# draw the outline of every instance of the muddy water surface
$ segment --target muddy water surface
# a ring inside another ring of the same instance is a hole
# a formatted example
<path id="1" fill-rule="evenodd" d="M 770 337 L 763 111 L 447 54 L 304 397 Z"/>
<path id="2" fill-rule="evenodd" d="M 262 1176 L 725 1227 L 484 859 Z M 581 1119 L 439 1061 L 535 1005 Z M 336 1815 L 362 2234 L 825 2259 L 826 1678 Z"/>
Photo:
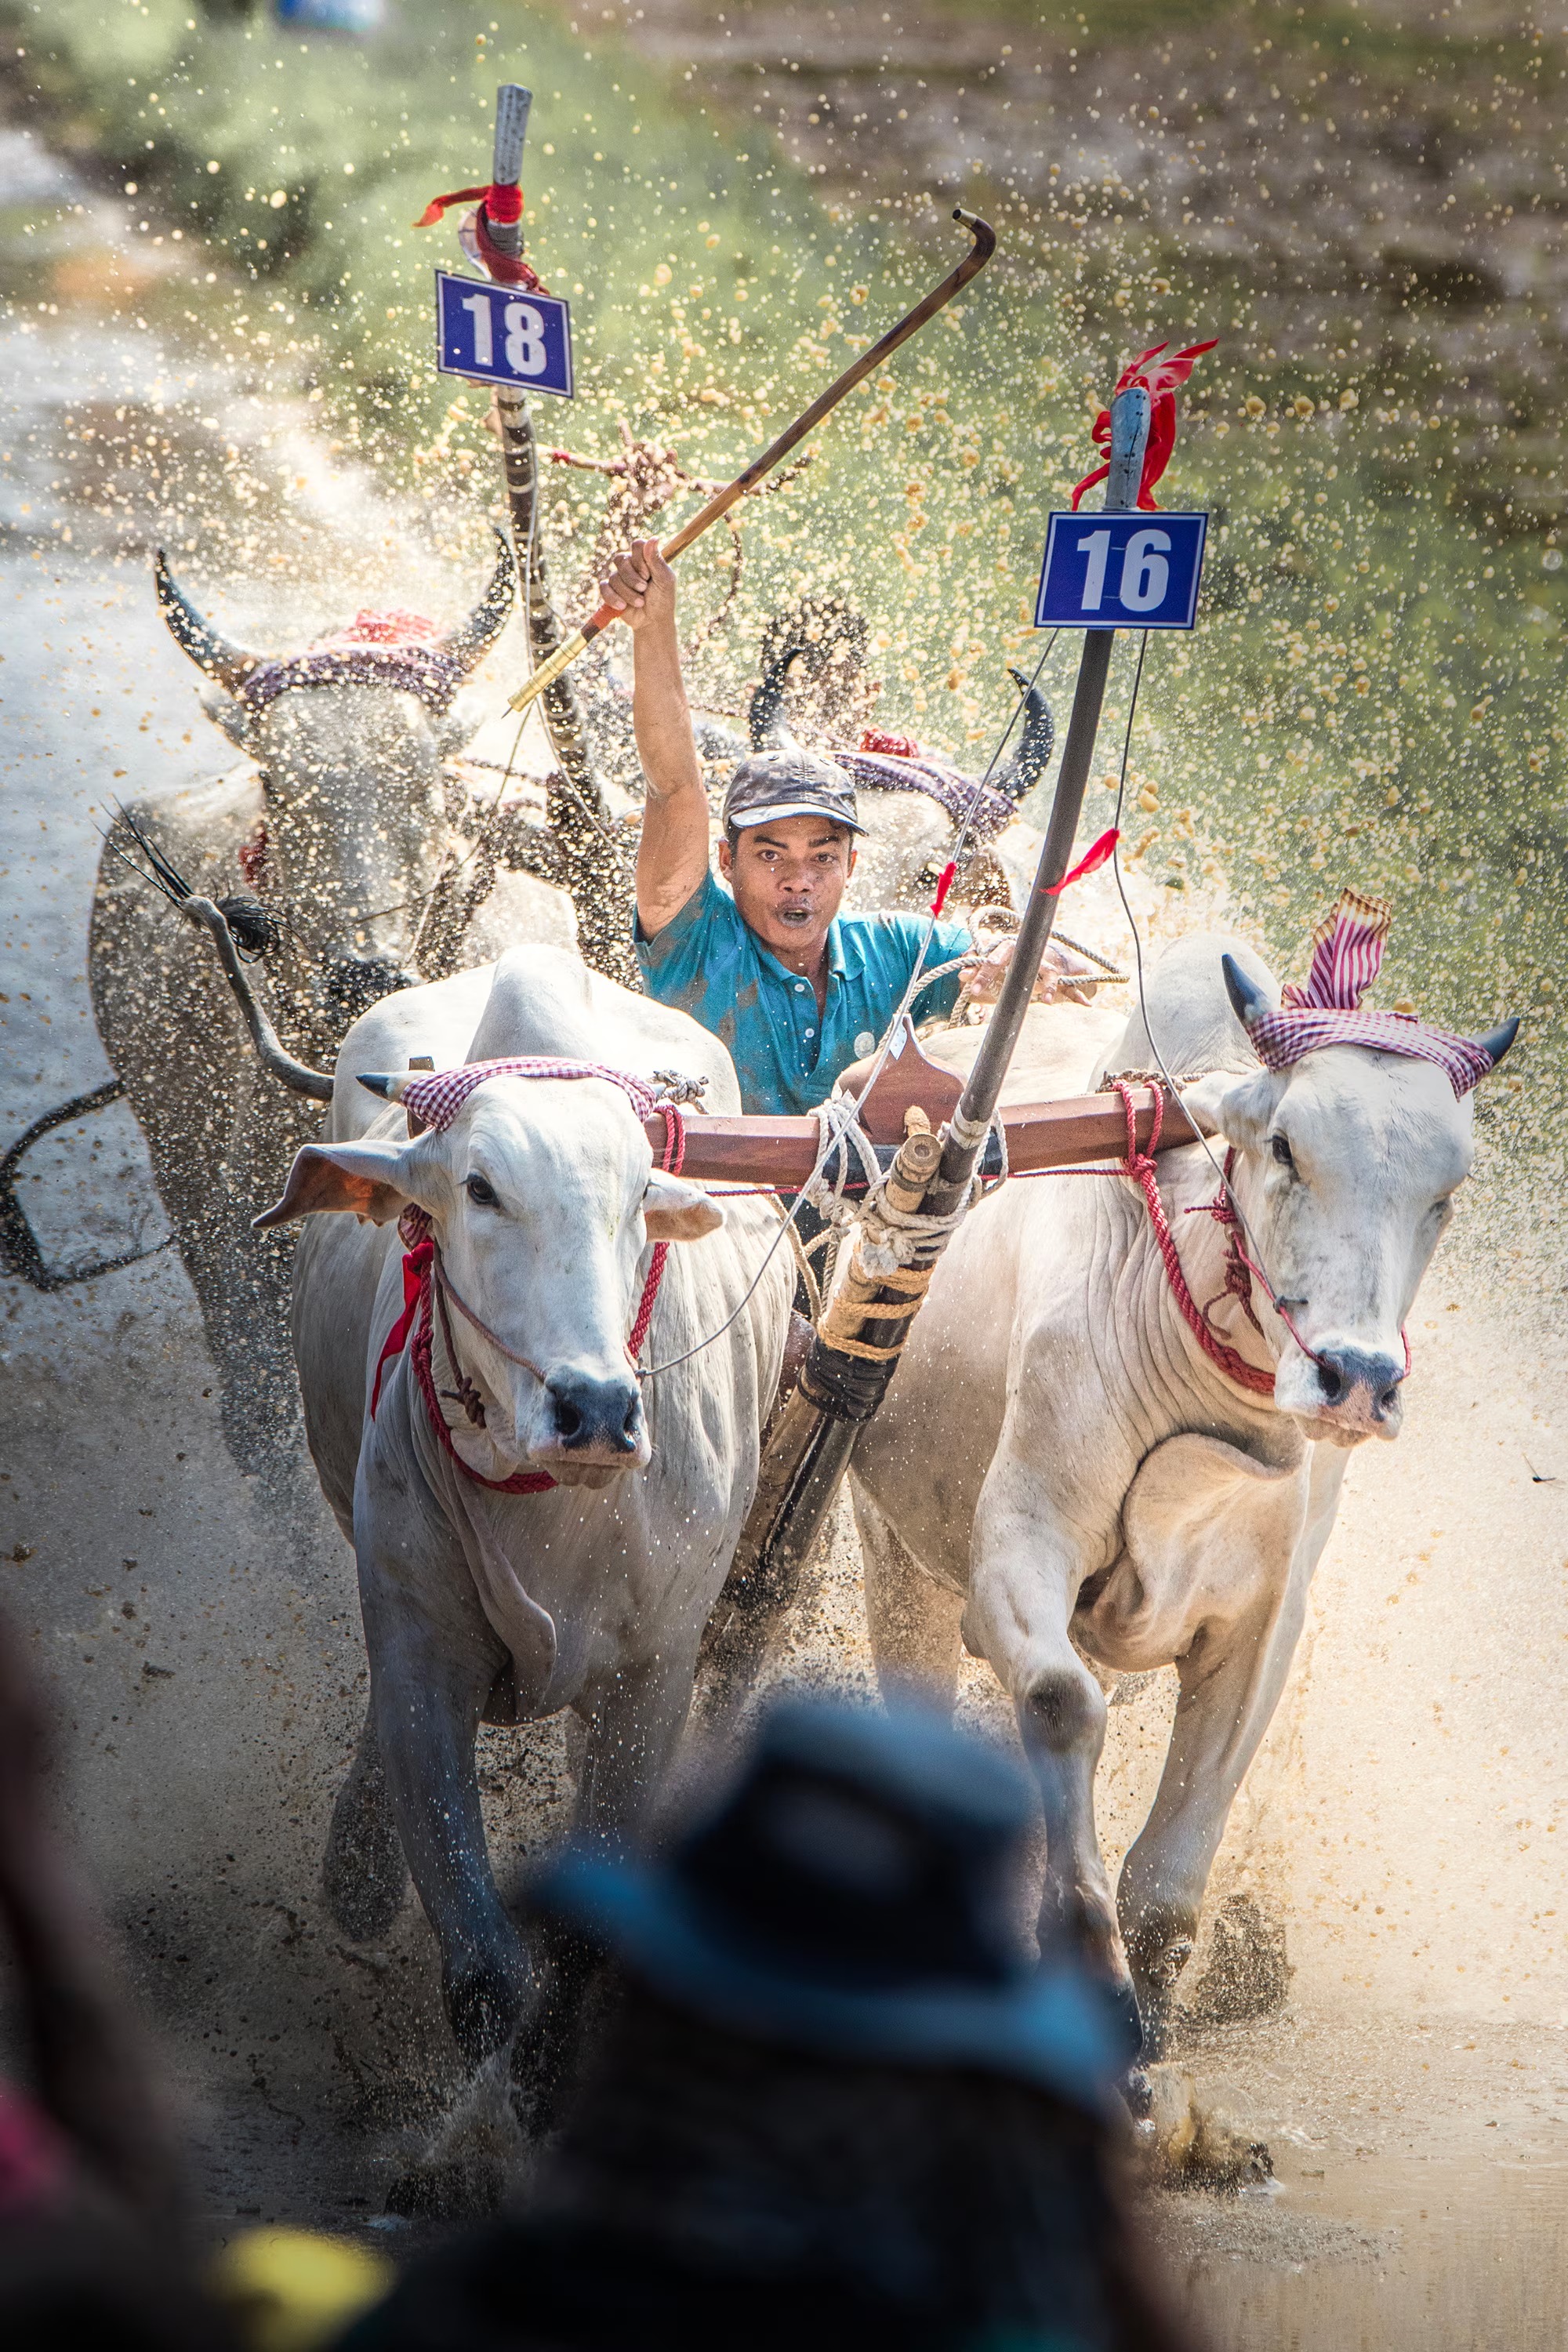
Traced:
<path id="1" fill-rule="evenodd" d="M 1517 1235 L 1477 1196 L 1468 1214 L 1474 1245 L 1434 1272 L 1417 1310 L 1410 1423 L 1397 1448 L 1358 1456 L 1296 1674 L 1217 1867 L 1215 1899 L 1247 1894 L 1284 1926 L 1292 1976 L 1284 2010 L 1251 2023 L 1193 2030 L 1183 2063 L 1274 2152 L 1276 2186 L 1230 2200 L 1159 2200 L 1159 2228 L 1194 2299 L 1226 2344 L 1547 2347 L 1562 2341 L 1563 2135 L 1568 2120 L 1568 1822 L 1561 1820 L 1568 1643 L 1568 1451 L 1555 1427 L 1562 1371 L 1552 1294 L 1510 1282 Z M 351 1564 L 305 1470 L 264 1487 L 232 1466 L 191 1291 L 170 1252 L 52 1295 L 6 1281 L 0 1326 L 0 1584 L 59 1701 L 75 1808 L 93 1861 L 189 2090 L 214 2213 L 370 2222 L 386 2176 L 443 2097 L 449 2062 L 424 1926 L 411 1911 L 384 1951 L 343 1947 L 315 1895 L 324 1821 L 364 1694 Z M 259 493 L 202 504 L 198 530 L 256 529 L 260 579 L 247 618 L 294 614 L 293 642 L 367 595 L 457 612 L 473 587 L 479 542 L 347 482 L 302 406 L 274 405 L 180 341 L 168 274 L 205 269 L 193 254 L 153 262 L 134 219 L 13 133 L 0 153 L 0 230 L 15 299 L 0 326 L 6 467 L 0 491 L 7 788 L 0 813 L 0 1013 L 5 1047 L 0 1143 L 53 1103 L 109 1076 L 88 1006 L 83 954 L 98 814 L 110 795 L 191 782 L 229 763 L 151 599 L 147 543 L 184 511 L 149 458 L 178 440 L 204 481 L 221 484 L 230 445 L 252 452 Z M 28 1210 L 52 1263 L 157 1243 L 161 1220 L 135 1126 L 118 1108 L 70 1127 L 29 1162 Z M 562 1824 L 570 1784 L 557 1732 L 488 1736 L 485 1785 L 499 1847 L 535 1846 Z M 797 1623 L 781 1673 L 861 1684 L 868 1673 L 851 1545 L 841 1529 L 820 1599 Z M 1157 1676 L 1114 1709 L 1102 1803 L 1108 1845 L 1121 1853 L 1151 1792 L 1170 1694 Z M 83 421 L 121 437 L 112 499 L 83 457 Z M 965 1683 L 965 1713 L 1009 1736 L 994 1694 L 977 1672 Z M 286 492 L 293 565 L 269 566 Z"/>

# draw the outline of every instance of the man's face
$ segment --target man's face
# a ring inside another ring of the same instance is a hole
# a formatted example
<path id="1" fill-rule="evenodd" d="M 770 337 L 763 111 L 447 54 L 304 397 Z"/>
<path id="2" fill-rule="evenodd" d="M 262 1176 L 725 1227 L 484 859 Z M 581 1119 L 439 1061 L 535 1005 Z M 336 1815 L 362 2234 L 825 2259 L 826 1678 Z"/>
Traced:
<path id="1" fill-rule="evenodd" d="M 822 817 L 803 815 L 763 822 L 742 831 L 733 852 L 727 839 L 720 844 L 720 870 L 731 887 L 738 910 L 752 931 L 773 952 L 793 957 L 820 942 L 837 914 L 855 860 L 854 835 L 846 828 Z"/>

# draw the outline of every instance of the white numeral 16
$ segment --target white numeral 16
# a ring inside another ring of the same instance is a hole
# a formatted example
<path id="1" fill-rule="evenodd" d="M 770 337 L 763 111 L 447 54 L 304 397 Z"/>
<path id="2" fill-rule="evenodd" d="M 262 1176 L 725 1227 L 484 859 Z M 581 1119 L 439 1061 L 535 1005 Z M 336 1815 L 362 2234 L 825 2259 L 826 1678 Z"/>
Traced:
<path id="1" fill-rule="evenodd" d="M 536 376 L 544 373 L 547 363 L 543 318 L 536 308 L 521 300 L 507 302 L 502 314 L 506 363 L 517 375 Z M 490 366 L 494 362 L 490 301 L 483 293 L 464 299 L 462 306 L 472 320 L 475 365 Z"/>
<path id="2" fill-rule="evenodd" d="M 1123 610 L 1135 613 L 1152 612 L 1163 602 L 1169 584 L 1169 565 L 1166 558 L 1173 543 L 1167 531 L 1147 528 L 1135 532 L 1126 543 L 1118 600 Z M 1111 532 L 1102 529 L 1078 541 L 1078 551 L 1089 556 L 1081 606 L 1084 611 L 1100 611 L 1102 607 Z"/>

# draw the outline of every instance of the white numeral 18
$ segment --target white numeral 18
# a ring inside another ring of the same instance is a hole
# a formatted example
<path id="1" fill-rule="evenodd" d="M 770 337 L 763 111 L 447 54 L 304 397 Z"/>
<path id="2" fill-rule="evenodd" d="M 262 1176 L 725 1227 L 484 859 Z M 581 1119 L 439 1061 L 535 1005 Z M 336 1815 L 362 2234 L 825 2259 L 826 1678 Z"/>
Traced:
<path id="1" fill-rule="evenodd" d="M 536 308 L 519 299 L 507 302 L 502 313 L 506 364 L 515 374 L 529 377 L 543 374 L 548 364 L 544 319 Z M 473 354 L 475 365 L 488 367 L 494 364 L 491 303 L 486 295 L 479 293 L 463 299 L 462 306 L 473 321 Z"/>

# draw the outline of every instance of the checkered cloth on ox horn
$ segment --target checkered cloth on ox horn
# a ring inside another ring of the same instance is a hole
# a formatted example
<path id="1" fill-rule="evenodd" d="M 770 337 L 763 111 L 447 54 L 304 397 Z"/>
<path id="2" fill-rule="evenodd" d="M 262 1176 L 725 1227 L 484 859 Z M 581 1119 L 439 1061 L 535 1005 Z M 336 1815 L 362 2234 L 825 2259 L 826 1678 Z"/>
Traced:
<path id="1" fill-rule="evenodd" d="M 1431 1062 L 1446 1071 L 1457 1098 L 1470 1091 L 1493 1066 L 1493 1056 L 1475 1040 L 1425 1024 L 1414 1013 L 1362 1009 L 1361 995 L 1378 975 L 1391 918 L 1391 906 L 1345 888 L 1336 908 L 1314 931 L 1311 964 L 1306 984 L 1286 986 L 1280 1009 L 1256 1014 L 1247 1024 L 1249 1038 L 1267 1067 L 1280 1069 L 1324 1046 L 1352 1045 Z"/>

